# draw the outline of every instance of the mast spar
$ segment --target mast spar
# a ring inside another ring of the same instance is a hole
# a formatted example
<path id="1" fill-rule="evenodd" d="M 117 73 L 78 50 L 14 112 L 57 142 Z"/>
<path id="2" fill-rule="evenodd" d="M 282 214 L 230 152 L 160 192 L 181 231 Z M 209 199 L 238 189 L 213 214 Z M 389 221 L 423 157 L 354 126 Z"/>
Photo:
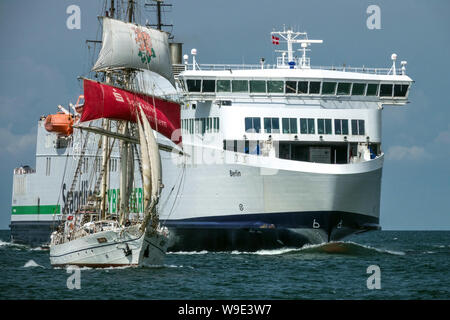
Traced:
<path id="1" fill-rule="evenodd" d="M 128 0 L 128 10 L 127 8 L 128 14 L 128 21 L 129 23 L 133 22 L 134 9 L 135 1 L 133 0 Z"/>
<path id="2" fill-rule="evenodd" d="M 173 25 L 171 24 L 166 24 L 162 23 L 161 13 L 165 7 L 171 8 L 173 4 L 167 4 L 163 3 L 163 0 L 152 0 L 157 3 L 155 3 L 145 4 L 145 7 L 156 7 L 157 23 L 158 24 L 148 24 L 147 26 L 155 27 L 159 30 L 162 30 L 162 27 L 173 27 Z"/>
<path id="3" fill-rule="evenodd" d="M 110 17 L 113 18 L 114 18 L 115 12 L 114 0 L 111 0 L 110 5 Z"/>

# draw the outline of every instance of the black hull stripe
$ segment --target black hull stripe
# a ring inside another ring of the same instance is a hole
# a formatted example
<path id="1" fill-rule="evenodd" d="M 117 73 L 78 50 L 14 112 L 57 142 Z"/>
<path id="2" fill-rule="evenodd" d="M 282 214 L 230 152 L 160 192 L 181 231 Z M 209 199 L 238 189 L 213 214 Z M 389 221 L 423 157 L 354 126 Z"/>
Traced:
<path id="1" fill-rule="evenodd" d="M 265 228 L 312 228 L 319 223 L 321 229 L 328 229 L 340 223 L 348 227 L 356 229 L 365 229 L 368 225 L 377 226 L 379 222 L 379 218 L 368 215 L 341 211 L 306 211 L 304 212 L 288 212 L 255 214 L 241 214 L 235 215 L 213 216 L 174 220 L 166 220 L 161 222 L 167 227 L 180 229 L 185 228 L 212 229 L 216 228 L 225 229 L 242 229 Z"/>

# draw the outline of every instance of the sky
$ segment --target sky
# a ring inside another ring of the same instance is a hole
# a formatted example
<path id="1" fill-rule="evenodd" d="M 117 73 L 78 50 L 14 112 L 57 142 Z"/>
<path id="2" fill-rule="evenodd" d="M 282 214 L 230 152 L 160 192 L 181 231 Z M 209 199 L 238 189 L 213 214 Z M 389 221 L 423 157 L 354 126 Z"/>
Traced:
<path id="1" fill-rule="evenodd" d="M 190 53 L 191 48 L 196 48 L 198 63 L 246 63 L 257 64 L 262 56 L 269 63 L 274 63 L 276 57 L 269 33 L 285 26 L 308 32 L 309 39 L 323 39 L 323 44 L 313 45 L 310 54 L 312 65 L 342 66 L 391 67 L 391 53 L 397 53 L 398 61 L 407 60 L 407 73 L 414 81 L 409 97 L 410 103 L 403 107 L 386 106 L 383 111 L 383 133 L 382 148 L 386 155 L 383 171 L 380 222 L 383 230 L 450 230 L 450 101 L 447 96 L 450 85 L 450 18 L 450 0 L 388 0 L 325 0 L 319 1 L 281 0 L 275 1 L 263 0 L 227 1 L 205 0 L 172 0 L 172 10 L 164 14 L 166 23 L 173 23 L 174 40 L 183 43 L 183 53 Z M 78 76 L 87 75 L 94 58 L 84 41 L 101 38 L 98 16 L 103 14 L 105 5 L 103 0 L 0 0 L 0 200 L 0 229 L 8 229 L 10 221 L 13 171 L 15 167 L 27 164 L 35 167 L 37 121 L 41 115 L 54 113 L 58 104 L 67 105 L 75 102 L 82 89 Z M 81 14 L 80 29 L 69 29 L 66 24 L 70 16 L 66 11 L 70 5 L 78 5 Z M 368 29 L 367 20 L 374 21 L 373 11 L 366 12 L 370 4 L 379 7 L 380 28 Z M 154 23 L 154 14 L 143 9 L 138 18 Z"/>

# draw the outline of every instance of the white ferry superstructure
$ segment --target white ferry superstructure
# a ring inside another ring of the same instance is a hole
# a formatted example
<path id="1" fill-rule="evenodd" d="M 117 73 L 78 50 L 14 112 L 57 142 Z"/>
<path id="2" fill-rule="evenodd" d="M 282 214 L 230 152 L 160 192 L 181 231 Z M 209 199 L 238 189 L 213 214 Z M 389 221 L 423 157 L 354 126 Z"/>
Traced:
<path id="1" fill-rule="evenodd" d="M 199 65 L 196 60 L 196 49 L 191 50 L 191 59 L 186 55 L 174 67 L 177 72 L 178 93 L 182 98 L 181 120 L 184 155 L 168 152 L 162 153 L 162 163 L 164 188 L 159 206 L 161 223 L 169 228 L 176 238 L 169 250 L 252 250 L 337 240 L 354 233 L 379 229 L 381 182 L 384 155 L 381 142 L 382 112 L 384 105 L 402 106 L 407 104 L 412 80 L 406 73 L 406 61 L 397 69 L 396 54 L 392 54 L 392 68 L 311 67 L 306 51 L 310 45 L 321 41 L 308 39 L 305 33 L 286 30 L 272 33 L 272 37 L 286 42 L 287 48 L 273 65 L 266 65 L 262 59 L 258 65 Z M 15 170 L 11 222 L 12 238 L 18 242 L 44 242 L 63 206 L 51 195 L 66 182 L 61 182 L 65 161 L 72 161 L 73 146 L 77 135 L 62 149 L 58 147 L 57 138 L 46 132 L 40 124 L 38 130 L 36 170 L 20 168 Z M 119 177 L 112 171 L 110 178 L 110 213 L 115 210 Z M 80 182 L 80 190 L 72 205 L 82 204 L 87 198 L 87 187 Z M 119 152 L 112 150 L 112 166 L 120 162 Z M 295 58 L 293 47 L 300 44 L 303 55 Z M 140 203 L 138 178 L 135 190 L 135 202 Z M 158 142 L 170 145 L 170 140 L 158 134 Z M 60 203 L 67 200 L 67 187 L 60 196 Z"/>

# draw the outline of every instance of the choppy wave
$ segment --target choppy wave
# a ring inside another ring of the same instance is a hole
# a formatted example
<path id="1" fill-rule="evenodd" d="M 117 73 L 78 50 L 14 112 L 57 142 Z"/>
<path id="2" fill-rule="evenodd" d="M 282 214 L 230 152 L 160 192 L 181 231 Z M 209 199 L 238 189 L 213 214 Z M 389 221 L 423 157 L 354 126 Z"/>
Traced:
<path id="1" fill-rule="evenodd" d="M 165 264 L 164 266 L 163 264 L 163 267 L 172 268 L 186 268 L 193 269 L 195 268 L 191 266 L 177 265 L 170 264 L 170 265 Z"/>
<path id="2" fill-rule="evenodd" d="M 34 267 L 38 267 L 45 268 L 41 265 L 40 265 L 33 260 L 28 260 L 30 261 L 26 262 L 24 266 L 23 267 L 25 268 Z"/>

